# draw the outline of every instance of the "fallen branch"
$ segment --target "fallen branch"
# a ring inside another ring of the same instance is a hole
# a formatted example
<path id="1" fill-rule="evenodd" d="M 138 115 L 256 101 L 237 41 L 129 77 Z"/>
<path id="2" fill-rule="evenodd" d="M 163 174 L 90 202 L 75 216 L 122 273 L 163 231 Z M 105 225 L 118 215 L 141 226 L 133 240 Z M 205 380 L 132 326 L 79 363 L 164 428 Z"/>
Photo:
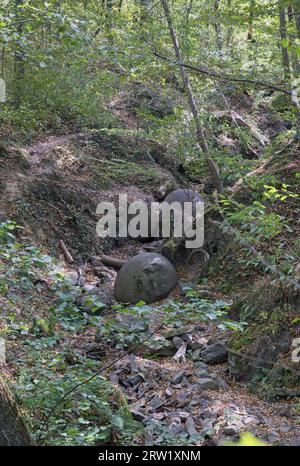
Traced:
<path id="1" fill-rule="evenodd" d="M 186 361 L 185 354 L 186 356 L 187 344 L 185 343 L 184 342 L 173 357 L 174 360 L 178 363 L 184 363 Z"/>
<path id="2" fill-rule="evenodd" d="M 245 179 L 248 178 L 250 178 L 256 175 L 261 174 L 269 163 L 270 161 L 270 159 L 266 160 L 264 160 L 260 165 L 259 167 L 258 167 L 254 170 L 246 174 L 245 177 L 239 179 L 233 186 L 234 187 L 229 188 L 232 194 L 236 194 L 239 191 L 243 184 Z"/>
<path id="3" fill-rule="evenodd" d="M 269 158 L 261 161 L 261 164 L 256 168 L 250 172 L 248 172 L 245 176 L 241 178 L 231 187 L 229 189 L 232 194 L 236 194 L 241 188 L 245 179 L 261 174 L 265 169 L 265 168 L 269 166 L 276 156 L 285 151 L 294 141 L 295 140 L 291 140 L 281 149 L 276 152 Z"/>
<path id="4" fill-rule="evenodd" d="M 102 263 L 115 268 L 118 269 L 119 269 L 127 262 L 124 260 L 120 259 L 105 255 L 104 255 L 100 257 L 100 259 Z"/>
<path id="5" fill-rule="evenodd" d="M 220 74 L 215 71 L 203 68 L 197 67 L 193 65 L 172 59 L 161 54 L 155 50 L 153 53 L 155 56 L 159 58 L 169 62 L 177 66 L 183 67 L 194 71 L 207 76 L 210 78 L 216 78 L 220 79 L 224 81 L 228 81 L 249 84 L 258 86 L 278 91 L 288 95 L 292 96 L 292 92 L 277 86 L 278 85 L 269 84 L 261 81 L 253 80 L 246 78 L 236 78 L 231 76 Z"/>
<path id="6" fill-rule="evenodd" d="M 74 262 L 74 260 L 72 256 L 67 247 L 62 239 L 60 240 L 59 241 L 59 245 L 61 248 L 65 258 L 68 263 L 70 264 Z"/>

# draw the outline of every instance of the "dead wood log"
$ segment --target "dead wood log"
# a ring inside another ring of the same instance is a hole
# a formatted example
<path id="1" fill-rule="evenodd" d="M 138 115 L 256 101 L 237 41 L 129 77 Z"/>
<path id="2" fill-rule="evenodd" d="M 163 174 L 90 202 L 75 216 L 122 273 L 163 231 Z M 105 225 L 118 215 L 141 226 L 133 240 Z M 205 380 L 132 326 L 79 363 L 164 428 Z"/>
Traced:
<path id="1" fill-rule="evenodd" d="M 183 343 L 180 347 L 176 353 L 173 357 L 174 360 L 178 363 L 184 363 L 186 359 L 186 355 L 187 345 L 186 343 Z"/>
<path id="2" fill-rule="evenodd" d="M 63 240 L 59 240 L 59 244 L 61 248 L 65 258 L 67 262 L 71 264 L 72 262 L 73 264 L 74 260 L 68 249 Z"/>
<path id="3" fill-rule="evenodd" d="M 100 259 L 102 263 L 115 268 L 118 269 L 119 269 L 124 265 L 126 261 L 121 259 L 120 259 L 105 255 L 104 255 L 100 257 Z"/>
<path id="4" fill-rule="evenodd" d="M 15 400 L 11 392 L 7 386 L 3 378 L 0 375 L 0 446 L 28 446 L 32 444 L 26 425 L 19 410 Z"/>

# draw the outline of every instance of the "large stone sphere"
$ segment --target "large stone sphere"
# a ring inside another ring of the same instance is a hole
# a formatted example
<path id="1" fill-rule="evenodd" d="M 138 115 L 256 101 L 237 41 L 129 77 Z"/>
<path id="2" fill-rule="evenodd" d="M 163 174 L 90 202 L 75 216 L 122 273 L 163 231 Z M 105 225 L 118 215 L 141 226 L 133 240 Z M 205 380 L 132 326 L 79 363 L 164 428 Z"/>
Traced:
<path id="1" fill-rule="evenodd" d="M 164 202 L 171 204 L 175 202 L 179 202 L 182 206 L 183 208 L 185 202 L 192 202 L 193 206 L 192 209 L 192 213 L 194 217 L 196 214 L 196 209 L 195 205 L 199 202 L 203 202 L 203 200 L 197 191 L 190 189 L 184 189 L 180 188 L 173 191 L 169 194 L 168 194 L 164 200 Z"/>
<path id="2" fill-rule="evenodd" d="M 169 260 L 161 255 L 154 253 L 141 253 L 131 259 L 123 265 L 117 276 L 114 287 L 114 294 L 116 299 L 121 302 L 135 304 L 140 301 L 144 301 L 148 304 L 166 297 L 172 289 L 176 286 L 177 278 L 176 270 Z"/>

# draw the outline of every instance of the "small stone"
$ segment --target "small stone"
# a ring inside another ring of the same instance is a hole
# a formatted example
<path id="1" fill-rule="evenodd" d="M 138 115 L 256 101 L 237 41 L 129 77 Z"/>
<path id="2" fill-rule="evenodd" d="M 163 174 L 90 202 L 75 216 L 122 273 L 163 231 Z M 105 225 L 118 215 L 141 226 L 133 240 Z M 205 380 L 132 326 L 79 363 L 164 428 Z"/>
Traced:
<path id="1" fill-rule="evenodd" d="M 153 412 L 157 410 L 163 406 L 164 406 L 165 402 L 166 401 L 158 396 L 156 396 L 149 402 L 149 406 Z"/>
<path id="2" fill-rule="evenodd" d="M 192 360 L 195 361 L 199 361 L 197 360 L 202 359 L 201 356 L 201 349 L 197 349 L 199 350 L 194 351 L 192 355 Z"/>
<path id="3" fill-rule="evenodd" d="M 189 415 L 186 420 L 185 427 L 186 425 L 186 429 L 190 437 L 197 435 L 198 433 L 195 426 L 194 418 L 190 415 Z"/>
<path id="4" fill-rule="evenodd" d="M 167 388 L 165 392 L 166 396 L 171 397 L 173 394 L 173 390 L 171 388 Z"/>
<path id="5" fill-rule="evenodd" d="M 222 379 L 218 379 L 219 388 L 223 390 L 228 390 L 230 388 L 228 384 L 223 380 Z"/>
<path id="6" fill-rule="evenodd" d="M 172 381 L 172 383 L 176 385 L 176 384 L 180 384 L 185 376 L 186 376 L 186 372 L 185 371 L 181 371 L 177 373 L 176 374 L 173 378 Z"/>
<path id="7" fill-rule="evenodd" d="M 128 378 L 127 381 L 131 386 L 134 386 L 138 384 L 143 381 L 143 379 L 140 375 L 136 374 L 138 375 L 134 375 Z"/>
<path id="8" fill-rule="evenodd" d="M 151 339 L 143 342 L 133 349 L 133 353 L 139 355 L 148 354 L 151 356 L 155 355 L 158 356 L 173 356 L 175 352 L 174 346 L 170 341 L 159 335 L 154 335 Z"/>
<path id="9" fill-rule="evenodd" d="M 191 346 L 192 342 L 192 335 L 190 334 L 184 334 L 180 337 L 182 338 L 184 342 L 188 343 L 189 347 Z"/>
<path id="10" fill-rule="evenodd" d="M 213 436 L 214 434 L 215 436 L 216 430 L 213 428 L 204 428 L 201 432 L 202 436 L 205 438 L 209 438 Z"/>
<path id="11" fill-rule="evenodd" d="M 211 409 L 207 409 L 202 412 L 202 417 L 205 419 L 217 419 L 217 413 L 212 411 Z"/>
<path id="12" fill-rule="evenodd" d="M 234 427 L 226 426 L 228 427 L 224 427 L 223 432 L 226 436 L 230 436 L 234 437 L 240 434 L 239 433 L 236 429 L 232 428 Z"/>
<path id="13" fill-rule="evenodd" d="M 130 411 L 132 415 L 133 419 L 135 419 L 136 421 L 143 422 L 146 418 L 146 416 L 141 409 L 140 411 L 138 408 L 132 407 L 134 408 L 130 408 Z"/>
<path id="14" fill-rule="evenodd" d="M 203 349 L 204 345 L 205 347 L 207 343 L 207 339 L 203 337 L 196 339 L 191 343 L 191 349 L 195 351 L 199 349 Z"/>
<path id="15" fill-rule="evenodd" d="M 180 420 L 185 422 L 190 415 L 188 412 L 184 411 L 180 411 L 179 413 L 178 411 L 178 415 L 180 419 Z"/>
<path id="16" fill-rule="evenodd" d="M 193 408 L 199 405 L 200 401 L 196 399 L 194 399 L 190 402 L 189 406 L 192 408 Z"/>
<path id="17" fill-rule="evenodd" d="M 175 424 L 175 425 L 171 427 L 171 433 L 176 436 L 177 436 L 183 433 L 184 431 L 185 433 L 185 428 L 183 424 L 181 423 L 177 424 Z"/>

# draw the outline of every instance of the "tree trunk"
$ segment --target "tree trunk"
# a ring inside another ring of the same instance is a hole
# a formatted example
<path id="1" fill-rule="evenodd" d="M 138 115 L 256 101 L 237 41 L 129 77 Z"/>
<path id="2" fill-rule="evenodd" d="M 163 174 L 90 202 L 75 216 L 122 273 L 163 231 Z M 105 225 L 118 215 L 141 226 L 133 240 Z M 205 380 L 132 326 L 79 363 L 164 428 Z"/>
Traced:
<path id="1" fill-rule="evenodd" d="M 250 7 L 249 23 L 248 26 L 247 40 L 252 42 L 254 41 L 253 36 L 253 24 L 254 16 L 255 0 L 251 0 Z"/>
<path id="2" fill-rule="evenodd" d="M 189 104 L 192 112 L 196 128 L 196 134 L 198 142 L 205 156 L 205 161 L 215 186 L 219 192 L 223 192 L 223 186 L 218 167 L 209 154 L 209 150 L 199 116 L 197 108 L 191 86 L 188 74 L 183 66 L 180 66 L 180 72 L 184 87 L 188 95 Z M 167 22 L 177 61 L 182 63 L 182 58 L 179 43 L 175 29 L 174 29 L 169 7 L 167 0 L 161 0 L 162 5 Z"/>
<path id="3" fill-rule="evenodd" d="M 214 27 L 216 35 L 216 48 L 220 51 L 222 51 L 222 32 L 220 23 L 219 18 L 219 12 L 220 4 L 220 0 L 215 0 L 214 5 L 214 11 L 215 15 L 214 22 Z"/>
<path id="4" fill-rule="evenodd" d="M 289 34 L 289 40 L 292 45 L 291 56 L 292 65 L 294 77 L 298 77 L 299 76 L 300 66 L 295 47 L 295 43 L 294 38 L 292 34 Z M 294 10 L 292 5 L 288 5 L 288 18 L 290 26 L 293 26 L 294 22 Z"/>
<path id="5" fill-rule="evenodd" d="M 230 21 L 229 22 L 226 37 L 226 42 L 227 48 L 230 44 L 230 43 L 233 33 L 233 27 Z M 230 17 L 232 10 L 232 2 L 231 0 L 227 0 L 227 15 L 229 15 Z"/>
<path id="6" fill-rule="evenodd" d="M 24 57 L 24 53 L 21 45 L 16 44 L 14 54 L 14 67 L 15 89 L 14 102 L 17 107 L 21 104 L 21 92 L 20 88 L 21 86 L 21 82 L 25 74 Z M 18 21 L 16 29 L 18 35 L 19 41 L 22 36 L 23 30 L 22 15 L 20 15 L 20 6 L 24 5 L 24 0 L 15 0 L 15 12 L 17 21 Z"/>
<path id="7" fill-rule="evenodd" d="M 287 47 L 283 45 L 283 43 L 282 42 L 287 40 L 286 19 L 286 14 L 285 9 L 280 9 L 279 13 L 280 27 L 281 48 L 282 54 L 282 64 L 284 72 L 284 77 L 285 81 L 290 83 L 291 79 L 290 74 L 290 61 Z"/>
<path id="8" fill-rule="evenodd" d="M 295 3 L 294 7 L 295 19 L 296 26 L 298 38 L 300 41 L 300 5 Z"/>
<path id="9" fill-rule="evenodd" d="M 25 424 L 21 416 L 13 396 L 0 375 L 0 446 L 27 446 L 31 445 L 31 442 L 29 434 Z"/>

